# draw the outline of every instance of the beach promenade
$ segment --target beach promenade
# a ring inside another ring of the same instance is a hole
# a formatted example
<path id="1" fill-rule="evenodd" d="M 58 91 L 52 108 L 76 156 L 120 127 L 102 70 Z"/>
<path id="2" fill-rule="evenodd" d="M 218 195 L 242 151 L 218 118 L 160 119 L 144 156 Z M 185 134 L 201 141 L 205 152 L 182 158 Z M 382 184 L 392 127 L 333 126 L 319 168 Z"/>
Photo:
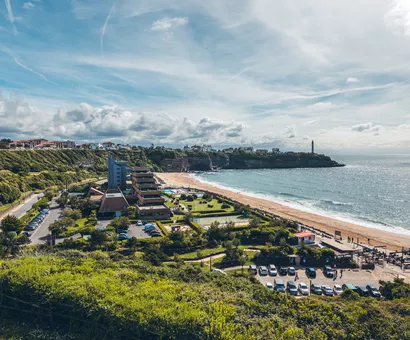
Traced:
<path id="1" fill-rule="evenodd" d="M 355 224 L 332 218 L 298 210 L 264 199 L 252 197 L 237 192 L 224 189 L 198 181 L 187 173 L 155 173 L 167 186 L 188 187 L 195 188 L 208 191 L 231 198 L 241 203 L 287 219 L 293 220 L 305 225 L 335 236 L 335 231 L 341 231 L 343 239 L 351 238 L 363 244 L 368 244 L 370 239 L 370 246 L 386 246 L 388 250 L 395 251 L 401 251 L 403 247 L 407 249 L 410 247 L 410 236 L 399 234 Z"/>

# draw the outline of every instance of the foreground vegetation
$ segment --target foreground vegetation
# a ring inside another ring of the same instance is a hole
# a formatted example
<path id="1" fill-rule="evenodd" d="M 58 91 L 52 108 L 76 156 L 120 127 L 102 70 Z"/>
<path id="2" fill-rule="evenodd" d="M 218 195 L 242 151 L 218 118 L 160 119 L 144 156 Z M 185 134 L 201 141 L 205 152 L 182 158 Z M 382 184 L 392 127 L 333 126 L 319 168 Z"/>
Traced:
<path id="1" fill-rule="evenodd" d="M 98 252 L 87 254 L 72 251 L 51 255 L 25 256 L 11 260 L 3 260 L 0 264 L 0 283 L 2 298 L 1 314 L 17 323 L 35 319 L 40 327 L 52 323 L 56 329 L 67 330 L 75 334 L 75 338 L 92 339 L 311 339 L 405 339 L 410 337 L 410 314 L 409 293 L 398 300 L 392 294 L 391 301 L 359 298 L 354 292 L 348 292 L 339 297 L 331 299 L 314 297 L 299 300 L 267 290 L 258 283 L 251 283 L 248 279 L 228 277 L 214 273 L 208 273 L 199 266 L 186 265 L 162 266 L 156 267 L 132 258 L 127 259 L 117 255 L 112 259 L 106 254 Z M 398 291 L 393 287 L 386 287 L 392 291 Z"/>

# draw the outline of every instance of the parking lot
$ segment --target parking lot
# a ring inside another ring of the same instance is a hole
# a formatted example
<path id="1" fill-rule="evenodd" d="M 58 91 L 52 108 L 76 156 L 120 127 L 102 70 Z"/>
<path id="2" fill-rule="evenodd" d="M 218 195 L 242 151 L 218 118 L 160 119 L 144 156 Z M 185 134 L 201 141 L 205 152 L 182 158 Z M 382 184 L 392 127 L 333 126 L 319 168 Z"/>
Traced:
<path id="1" fill-rule="evenodd" d="M 144 226 L 139 226 L 134 223 L 133 223 L 129 225 L 129 226 L 127 234 L 129 237 L 134 237 L 138 239 L 147 238 L 151 238 L 150 234 L 146 233 L 144 230 Z M 109 220 L 98 220 L 96 227 L 98 229 L 104 229 L 110 224 L 112 220 L 108 219 Z M 158 226 L 156 230 L 159 230 Z"/>
<path id="2" fill-rule="evenodd" d="M 135 224 L 131 224 L 128 230 L 127 236 L 134 237 L 138 239 L 145 238 L 150 238 L 151 236 L 147 233 L 144 230 L 144 226 L 138 226 Z"/>
<path id="3" fill-rule="evenodd" d="M 275 278 L 281 278 L 286 286 L 287 281 L 294 281 L 297 286 L 300 282 L 304 282 L 310 289 L 310 283 L 314 284 L 330 286 L 331 288 L 335 285 L 351 284 L 355 286 L 366 286 L 369 284 L 379 287 L 380 274 L 377 270 L 371 271 L 355 269 L 345 269 L 344 268 L 342 278 L 340 268 L 337 272 L 337 278 L 334 279 L 326 277 L 323 273 L 322 268 L 316 268 L 316 278 L 311 279 L 306 276 L 305 268 L 299 268 L 297 271 L 299 278 L 295 281 L 295 276 L 285 275 L 269 276 L 269 274 L 265 276 L 261 276 L 258 270 L 257 278 L 265 287 L 268 282 L 274 283 Z M 394 276 L 392 273 L 392 277 L 387 277 L 383 280 L 393 280 Z"/>

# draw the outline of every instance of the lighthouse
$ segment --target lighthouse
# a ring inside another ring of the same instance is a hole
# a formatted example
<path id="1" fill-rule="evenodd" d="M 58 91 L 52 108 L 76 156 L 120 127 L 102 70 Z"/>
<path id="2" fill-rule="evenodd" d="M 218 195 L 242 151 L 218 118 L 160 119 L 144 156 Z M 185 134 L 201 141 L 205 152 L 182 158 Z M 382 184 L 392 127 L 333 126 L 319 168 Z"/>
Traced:
<path id="1" fill-rule="evenodd" d="M 315 153 L 314 150 L 314 140 L 312 140 L 311 147 L 311 153 L 314 154 Z"/>

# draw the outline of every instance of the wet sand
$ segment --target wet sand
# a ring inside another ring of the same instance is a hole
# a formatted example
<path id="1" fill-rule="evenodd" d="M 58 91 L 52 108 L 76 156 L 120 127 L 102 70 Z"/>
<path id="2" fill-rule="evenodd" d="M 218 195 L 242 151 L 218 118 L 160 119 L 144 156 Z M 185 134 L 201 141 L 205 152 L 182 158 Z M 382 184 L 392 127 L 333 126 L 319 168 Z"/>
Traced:
<path id="1" fill-rule="evenodd" d="M 288 219 L 296 221 L 300 223 L 326 232 L 333 235 L 335 234 L 335 230 L 341 231 L 343 239 L 346 240 L 348 236 L 353 237 L 356 242 L 358 237 L 361 244 L 367 244 L 369 237 L 371 246 L 379 245 L 384 246 L 393 251 L 397 250 L 401 251 L 402 247 L 410 248 L 410 236 L 393 233 L 339 220 L 332 218 L 302 211 L 282 205 L 266 199 L 256 198 L 232 191 L 219 188 L 212 185 L 203 183 L 190 176 L 186 173 L 157 173 L 156 175 L 164 181 L 169 186 L 175 186 L 196 188 L 201 190 L 205 190 L 231 198 L 241 203 L 279 216 Z"/>

